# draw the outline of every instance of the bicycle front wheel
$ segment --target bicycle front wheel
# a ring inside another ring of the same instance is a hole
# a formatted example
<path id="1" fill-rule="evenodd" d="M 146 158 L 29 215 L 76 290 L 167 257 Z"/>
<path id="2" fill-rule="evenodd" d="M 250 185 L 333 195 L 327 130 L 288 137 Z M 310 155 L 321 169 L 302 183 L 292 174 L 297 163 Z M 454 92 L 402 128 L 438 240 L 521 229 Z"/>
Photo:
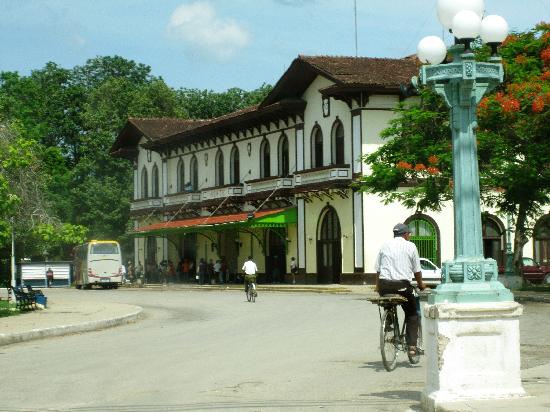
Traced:
<path id="1" fill-rule="evenodd" d="M 397 317 L 397 313 L 395 309 L 386 309 L 382 317 L 380 333 L 380 346 L 383 364 L 386 370 L 389 372 L 395 369 L 397 365 L 399 333 L 399 329 Z"/>
<path id="2" fill-rule="evenodd" d="M 249 285 L 249 289 L 251 292 L 251 302 L 253 302 L 254 304 L 257 295 L 256 288 L 256 287 L 255 283 L 251 283 L 250 287 Z"/>

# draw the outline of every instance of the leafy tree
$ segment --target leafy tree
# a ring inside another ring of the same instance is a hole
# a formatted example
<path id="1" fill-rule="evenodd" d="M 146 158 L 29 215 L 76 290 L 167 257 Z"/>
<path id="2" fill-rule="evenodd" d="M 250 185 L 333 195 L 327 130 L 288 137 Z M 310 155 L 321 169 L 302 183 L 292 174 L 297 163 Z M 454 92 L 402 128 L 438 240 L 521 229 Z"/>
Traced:
<path id="1" fill-rule="evenodd" d="M 187 114 L 189 118 L 196 119 L 206 119 L 218 117 L 259 103 L 264 99 L 271 90 L 272 86 L 264 84 L 258 88 L 249 92 L 243 90 L 239 88 L 233 88 L 229 89 L 225 92 L 215 92 L 210 90 L 188 89 L 183 88 L 178 91 L 178 95 L 181 107 Z"/>
<path id="2" fill-rule="evenodd" d="M 481 191 L 482 201 L 504 213 L 515 215 L 514 264 L 517 271 L 520 267 L 523 247 L 529 237 L 534 219 L 540 215 L 542 207 L 550 203 L 550 146 L 547 141 L 550 134 L 550 24 L 539 24 L 531 31 L 510 35 L 500 49 L 506 74 L 505 83 L 482 100 L 478 108 L 478 128 L 477 132 Z M 370 173 L 361 179 L 362 190 L 382 196 L 385 202 L 399 201 L 408 207 L 420 210 L 439 210 L 443 202 L 452 198 L 451 139 L 448 110 L 441 99 L 428 89 L 422 89 L 417 104 L 401 105 L 397 110 L 398 116 L 381 135 L 388 141 L 376 151 L 364 157 L 364 161 L 370 168 Z M 478 48 L 477 53 L 480 58 L 486 58 L 489 52 L 488 48 Z M 408 186 L 406 191 L 397 191 L 398 187 Z"/>

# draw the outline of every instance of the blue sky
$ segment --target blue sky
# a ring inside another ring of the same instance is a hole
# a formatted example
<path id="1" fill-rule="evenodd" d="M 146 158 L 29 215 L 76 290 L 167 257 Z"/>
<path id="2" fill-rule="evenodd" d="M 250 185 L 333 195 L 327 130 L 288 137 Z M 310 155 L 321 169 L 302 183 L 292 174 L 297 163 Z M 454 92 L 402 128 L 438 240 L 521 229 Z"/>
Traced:
<path id="1" fill-rule="evenodd" d="M 234 86 L 249 90 L 260 86 L 263 82 L 274 84 L 298 54 L 315 55 L 355 55 L 354 14 L 354 0 L 0 0 L 0 19 L 2 38 L 0 46 L 0 70 L 27 74 L 51 61 L 68 68 L 84 64 L 87 59 L 105 55 L 118 55 L 151 66 L 153 74 L 161 77 L 173 88 L 186 87 L 222 91 Z M 415 53 L 418 40 L 427 35 L 444 35 L 435 12 L 436 0 L 357 0 L 358 55 L 374 57 L 400 57 Z M 486 14 L 499 14 L 507 20 L 513 30 L 526 30 L 541 21 L 550 21 L 550 0 L 486 0 Z"/>

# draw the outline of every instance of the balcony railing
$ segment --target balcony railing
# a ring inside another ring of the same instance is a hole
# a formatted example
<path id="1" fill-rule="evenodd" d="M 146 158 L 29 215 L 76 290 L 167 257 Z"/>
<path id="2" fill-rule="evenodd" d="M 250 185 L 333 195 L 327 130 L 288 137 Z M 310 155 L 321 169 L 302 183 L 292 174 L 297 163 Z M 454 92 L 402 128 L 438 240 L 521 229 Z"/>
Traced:
<path id="1" fill-rule="evenodd" d="M 201 201 L 205 201 L 219 199 L 223 199 L 227 197 L 238 197 L 244 195 L 244 186 L 223 186 L 221 187 L 215 187 L 201 190 Z"/>
<path id="2" fill-rule="evenodd" d="M 261 192 L 268 191 L 272 191 L 276 189 L 294 188 L 294 177 L 278 177 L 276 176 L 272 177 L 254 180 L 248 181 L 246 183 L 246 193 L 248 194 Z"/>
<path id="3" fill-rule="evenodd" d="M 333 165 L 300 171 L 295 172 L 295 184 L 296 186 L 327 182 L 352 180 L 352 171 L 349 165 Z"/>
<path id="4" fill-rule="evenodd" d="M 149 198 L 145 199 L 140 199 L 132 201 L 130 206 L 130 210 L 133 211 L 141 210 L 145 209 L 158 208 L 162 207 L 162 199 L 160 198 Z"/>
<path id="5" fill-rule="evenodd" d="M 190 192 L 186 193 L 179 193 L 167 195 L 164 199 L 164 205 L 167 206 L 187 204 L 192 203 L 196 203 L 201 201 L 201 193 L 197 192 Z"/>

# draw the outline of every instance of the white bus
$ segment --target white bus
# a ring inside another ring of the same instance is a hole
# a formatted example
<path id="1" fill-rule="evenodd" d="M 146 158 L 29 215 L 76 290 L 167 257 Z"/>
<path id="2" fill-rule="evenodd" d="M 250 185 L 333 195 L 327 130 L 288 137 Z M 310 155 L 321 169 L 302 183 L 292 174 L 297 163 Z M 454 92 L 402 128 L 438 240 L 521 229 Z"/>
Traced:
<path id="1" fill-rule="evenodd" d="M 74 282 L 77 289 L 87 289 L 94 285 L 98 285 L 104 288 L 117 288 L 119 284 L 123 281 L 123 273 L 121 252 L 118 242 L 107 240 L 103 241 L 97 240 L 93 240 L 74 248 Z"/>

